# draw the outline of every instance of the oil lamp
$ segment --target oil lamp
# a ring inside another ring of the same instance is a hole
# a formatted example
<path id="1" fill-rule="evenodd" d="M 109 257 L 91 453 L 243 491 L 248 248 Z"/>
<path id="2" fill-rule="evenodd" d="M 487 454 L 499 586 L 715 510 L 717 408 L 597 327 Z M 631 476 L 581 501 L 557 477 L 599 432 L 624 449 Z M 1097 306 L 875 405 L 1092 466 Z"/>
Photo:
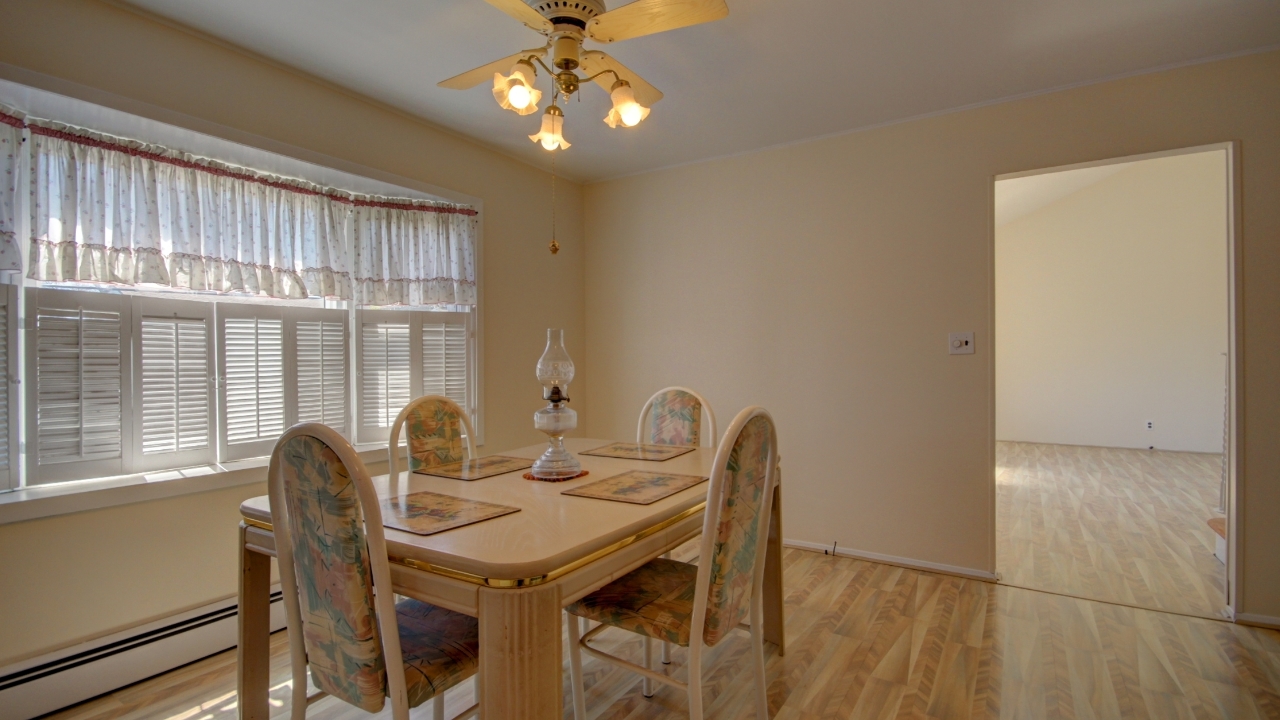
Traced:
<path id="1" fill-rule="evenodd" d="M 543 398 L 549 402 L 547 406 L 534 413 L 534 425 L 536 429 L 547 434 L 549 439 L 549 447 L 535 462 L 532 468 L 532 475 L 537 479 L 560 480 L 576 477 L 581 471 L 581 463 L 564 448 L 564 434 L 577 426 L 576 412 L 568 407 L 568 387 L 574 376 L 574 365 L 563 345 L 563 329 L 547 329 L 547 346 L 537 364 L 537 377 L 543 388 Z"/>

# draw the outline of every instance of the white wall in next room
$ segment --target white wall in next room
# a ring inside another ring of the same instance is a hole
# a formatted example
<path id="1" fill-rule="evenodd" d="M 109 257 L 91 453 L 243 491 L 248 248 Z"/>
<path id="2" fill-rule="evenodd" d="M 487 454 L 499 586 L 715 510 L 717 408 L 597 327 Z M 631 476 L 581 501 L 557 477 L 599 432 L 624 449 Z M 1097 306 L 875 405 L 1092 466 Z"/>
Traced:
<path id="1" fill-rule="evenodd" d="M 996 370 L 997 438 L 1001 440 L 1221 453 L 1223 443 L 1224 387 L 1228 337 L 1227 152 L 1211 151 L 997 182 L 996 277 Z M 1077 176 L 1090 184 L 1072 183 L 1072 173 L 1093 173 L 1093 177 Z M 1059 183 L 1070 192 L 1055 199 L 1054 184 Z M 1036 208 L 1036 197 L 1049 202 Z"/>

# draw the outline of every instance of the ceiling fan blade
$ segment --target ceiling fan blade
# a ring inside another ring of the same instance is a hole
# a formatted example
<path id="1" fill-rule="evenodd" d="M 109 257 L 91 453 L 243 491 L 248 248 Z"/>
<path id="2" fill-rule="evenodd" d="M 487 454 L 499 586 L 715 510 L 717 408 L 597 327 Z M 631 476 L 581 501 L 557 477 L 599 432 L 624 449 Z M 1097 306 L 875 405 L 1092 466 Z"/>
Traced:
<path id="1" fill-rule="evenodd" d="M 439 88 L 466 90 L 487 81 L 492 81 L 494 73 L 507 73 L 518 60 L 534 55 L 541 57 L 545 56 L 547 52 L 546 48 L 540 48 L 521 52 L 501 59 L 458 75 L 438 83 Z"/>
<path id="2" fill-rule="evenodd" d="M 615 42 L 717 20 L 727 16 L 730 11 L 724 0 L 638 0 L 595 17 L 587 24 L 586 33 L 590 38 L 603 43 Z"/>
<path id="3" fill-rule="evenodd" d="M 581 62 L 584 73 L 591 75 L 611 70 L 617 73 L 620 78 L 630 83 L 637 102 L 646 107 L 650 107 L 663 98 L 663 93 L 612 57 L 598 50 L 593 50 L 582 53 Z M 597 77 L 594 81 L 607 92 L 611 91 L 616 79 L 610 74 Z"/>
<path id="4" fill-rule="evenodd" d="M 539 32 L 547 33 L 552 30 L 552 23 L 527 4 L 522 0 L 485 0 L 491 5 L 523 23 L 528 27 Z"/>

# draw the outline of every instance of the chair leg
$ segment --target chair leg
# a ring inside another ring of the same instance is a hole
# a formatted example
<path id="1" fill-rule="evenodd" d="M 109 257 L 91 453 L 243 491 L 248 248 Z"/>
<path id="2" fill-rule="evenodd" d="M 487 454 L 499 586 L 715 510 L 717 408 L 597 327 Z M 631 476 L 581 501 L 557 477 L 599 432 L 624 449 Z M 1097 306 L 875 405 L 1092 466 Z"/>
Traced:
<path id="1" fill-rule="evenodd" d="M 580 618 L 573 615 L 567 615 L 570 658 L 570 668 L 572 699 L 575 720 L 587 720 L 582 668 L 582 653 L 580 645 Z"/>
<path id="2" fill-rule="evenodd" d="M 653 669 L 652 648 L 652 639 L 647 636 L 643 636 L 643 664 L 645 668 L 651 670 Z M 642 694 L 647 698 L 652 698 L 654 694 L 653 681 L 647 677 L 642 677 Z"/>
<path id="3" fill-rule="evenodd" d="M 433 720 L 445 720 L 445 698 L 443 692 L 436 695 L 433 699 Z"/>
<path id="4" fill-rule="evenodd" d="M 667 665 L 671 664 L 670 651 L 670 643 L 662 640 L 660 652 L 660 659 L 662 664 Z M 670 559 L 672 554 L 669 552 L 661 556 L 666 559 Z"/>
<path id="5" fill-rule="evenodd" d="M 753 661 L 755 667 L 757 703 L 756 720 L 768 720 L 769 716 L 768 701 L 768 693 L 764 653 L 763 597 L 761 592 L 753 601 L 751 615 L 751 637 Z"/>
<path id="6" fill-rule="evenodd" d="M 300 668 L 295 664 L 292 669 L 292 685 L 291 720 L 305 720 L 308 703 L 308 669 L 304 663 Z"/>
<path id="7" fill-rule="evenodd" d="M 695 652 L 691 649 L 688 671 L 688 694 L 689 716 L 690 720 L 703 720 L 702 684 L 700 654 Z"/>

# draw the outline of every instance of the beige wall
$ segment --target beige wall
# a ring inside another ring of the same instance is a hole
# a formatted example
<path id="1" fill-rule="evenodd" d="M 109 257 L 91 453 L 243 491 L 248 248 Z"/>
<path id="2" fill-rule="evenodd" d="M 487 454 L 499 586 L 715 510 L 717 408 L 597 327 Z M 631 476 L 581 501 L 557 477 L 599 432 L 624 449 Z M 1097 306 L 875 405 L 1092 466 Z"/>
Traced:
<path id="1" fill-rule="evenodd" d="M 0 62 L 329 156 L 478 197 L 484 201 L 483 298 L 486 450 L 491 452 L 539 441 L 530 418 L 542 401 L 533 370 L 545 342 L 545 327 L 566 327 L 570 354 L 584 357 L 583 260 L 580 186 L 562 181 L 559 186 L 560 254 L 548 254 L 550 175 L 487 149 L 322 83 L 112 6 L 88 0 L 11 0 L 0 5 Z M 264 485 L 0 526 L 0 665 L 235 593 L 236 508 L 241 498 L 265 493 Z M 575 384 L 575 404 L 584 412 L 588 392 Z"/>
<path id="2" fill-rule="evenodd" d="M 705 394 L 726 422 L 748 403 L 769 407 L 778 421 L 784 470 L 786 535 L 791 538 L 985 571 L 994 571 L 994 429 L 992 192 L 995 175 L 1233 140 L 1242 147 L 1245 441 L 1243 500 L 1245 584 L 1238 610 L 1280 617 L 1280 322 L 1280 53 L 1272 52 L 1111 82 L 860 132 L 595 184 L 586 187 L 588 431 L 596 436 L 628 437 L 645 396 L 666 384 L 686 384 Z M 977 332 L 976 355 L 948 356 L 945 335 L 966 329 Z"/>
<path id="3" fill-rule="evenodd" d="M 1223 150 L 1136 161 L 1110 176 L 995 229 L 996 439 L 1001 440 L 1221 453 L 1223 449 L 1224 403 L 1228 341 L 1228 157 Z M 1017 179 L 996 182 L 997 198 L 1007 183 L 1027 182 Z M 1053 182 L 1056 173 L 1029 181 Z"/>

